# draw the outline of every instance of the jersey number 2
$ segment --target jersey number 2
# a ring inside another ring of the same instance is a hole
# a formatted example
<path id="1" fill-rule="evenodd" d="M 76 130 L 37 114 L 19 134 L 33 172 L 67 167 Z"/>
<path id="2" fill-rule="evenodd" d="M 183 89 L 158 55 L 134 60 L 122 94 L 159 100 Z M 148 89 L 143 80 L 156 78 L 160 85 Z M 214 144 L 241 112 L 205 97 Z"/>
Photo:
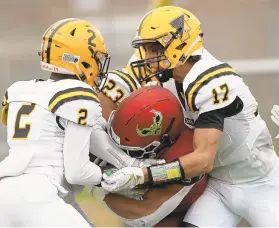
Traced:
<path id="1" fill-rule="evenodd" d="M 26 123 L 24 127 L 20 127 L 21 116 L 22 117 L 27 117 L 31 114 L 35 107 L 35 104 L 33 103 L 29 103 L 31 104 L 26 104 L 22 105 L 17 114 L 15 124 L 15 131 L 13 137 L 14 140 L 27 140 L 28 138 L 29 133 L 31 129 L 31 125 L 30 123 Z"/>
<path id="2" fill-rule="evenodd" d="M 223 97 L 221 98 L 217 95 L 219 95 L 216 89 L 214 88 L 212 91 L 213 99 L 213 103 L 214 105 L 222 103 L 228 100 L 229 98 L 228 99 L 229 88 L 227 84 L 225 84 L 227 83 L 223 84 L 220 86 L 219 87 L 224 93 Z"/>
<path id="3" fill-rule="evenodd" d="M 82 125 L 86 125 L 87 123 L 88 110 L 86 109 L 80 109 L 78 112 L 78 124 Z"/>

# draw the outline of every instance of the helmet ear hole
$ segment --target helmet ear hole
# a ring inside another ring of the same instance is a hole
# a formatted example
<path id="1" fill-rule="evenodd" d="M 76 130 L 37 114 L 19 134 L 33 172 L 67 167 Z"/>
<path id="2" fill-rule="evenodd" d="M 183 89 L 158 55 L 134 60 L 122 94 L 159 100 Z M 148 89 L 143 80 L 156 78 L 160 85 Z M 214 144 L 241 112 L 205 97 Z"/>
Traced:
<path id="1" fill-rule="evenodd" d="M 178 50 L 182 50 L 187 44 L 188 43 L 183 43 L 179 45 L 175 48 Z"/>
<path id="2" fill-rule="evenodd" d="M 75 28 L 70 32 L 71 36 L 74 36 L 75 34 L 76 28 Z"/>
<path id="3" fill-rule="evenodd" d="M 87 69 L 91 67 L 92 66 L 88 63 L 84 61 L 82 62 L 81 63 L 85 69 Z"/>
<path id="4" fill-rule="evenodd" d="M 129 139 L 125 137 L 126 142 L 127 141 L 131 141 Z"/>

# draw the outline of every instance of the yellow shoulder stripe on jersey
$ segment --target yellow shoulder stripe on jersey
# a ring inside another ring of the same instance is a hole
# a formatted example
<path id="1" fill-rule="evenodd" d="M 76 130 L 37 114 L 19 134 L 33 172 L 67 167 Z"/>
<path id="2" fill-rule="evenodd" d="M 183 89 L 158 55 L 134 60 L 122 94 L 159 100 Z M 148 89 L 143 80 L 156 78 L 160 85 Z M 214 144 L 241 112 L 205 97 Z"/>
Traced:
<path id="1" fill-rule="evenodd" d="M 55 94 L 52 98 L 49 103 L 49 111 L 52 111 L 50 112 L 55 113 L 59 107 L 68 102 L 70 102 L 76 100 L 89 100 L 100 103 L 99 102 L 99 100 L 97 96 L 92 89 L 88 88 L 78 87 L 74 87 L 76 88 L 72 88 L 61 91 Z"/>
<path id="2" fill-rule="evenodd" d="M 118 70 L 114 70 L 110 72 L 113 73 L 117 75 L 123 80 L 124 80 L 129 87 L 131 93 L 132 92 L 134 91 L 137 90 L 137 85 L 133 77 L 128 74 Z"/>
<path id="3" fill-rule="evenodd" d="M 8 106 L 7 99 L 8 101 L 8 96 L 7 91 L 4 96 L 3 102 L 2 103 L 1 118 L 1 122 L 6 126 L 7 126 L 7 122 L 8 110 Z"/>
<path id="4" fill-rule="evenodd" d="M 229 64 L 224 63 L 208 69 L 197 77 L 196 80 L 191 83 L 190 84 L 187 89 L 185 93 L 185 97 L 187 98 L 187 102 L 189 109 L 193 112 L 198 111 L 198 109 L 195 104 L 195 99 L 198 93 L 201 88 L 209 83 L 213 79 L 228 75 L 233 75 L 238 76 L 240 75 L 236 74 L 234 69 L 228 65 Z"/>

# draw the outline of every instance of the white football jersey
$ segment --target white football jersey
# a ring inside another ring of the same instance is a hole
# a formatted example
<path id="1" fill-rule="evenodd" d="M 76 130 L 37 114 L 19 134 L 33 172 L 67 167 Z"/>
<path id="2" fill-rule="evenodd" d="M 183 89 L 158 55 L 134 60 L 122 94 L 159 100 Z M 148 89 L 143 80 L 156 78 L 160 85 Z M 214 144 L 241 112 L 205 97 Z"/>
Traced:
<path id="1" fill-rule="evenodd" d="M 107 97 L 111 99 L 114 103 L 119 104 L 134 91 L 141 87 L 141 86 L 138 81 L 127 72 L 125 68 L 121 70 L 117 70 L 109 71 L 107 80 L 102 91 Z"/>
<path id="2" fill-rule="evenodd" d="M 260 116 L 258 112 L 258 105 L 255 99 L 241 77 L 227 64 L 221 62 L 215 58 L 205 49 L 201 60 L 195 63 L 183 81 L 183 88 L 185 96 L 185 106 L 186 112 L 190 114 L 189 118 L 192 118 L 192 122 L 196 121 L 200 114 L 211 111 L 223 108 L 229 105 L 237 99 L 241 100 L 243 104 L 243 110 L 237 114 L 233 114 L 224 120 L 224 127 L 218 151 L 215 159 L 213 171 L 209 175 L 215 178 L 232 183 L 237 183 L 249 181 L 257 179 L 266 174 L 271 170 L 276 159 L 276 154 L 274 150 L 271 137 L 264 121 Z"/>
<path id="3" fill-rule="evenodd" d="M 40 173 L 50 176 L 53 181 L 57 186 L 62 185 L 64 172 L 63 148 L 65 132 L 64 130 L 69 122 L 87 126 L 91 128 L 101 116 L 101 108 L 97 96 L 90 86 L 78 80 L 65 79 L 58 81 L 49 80 L 45 81 L 41 80 L 21 81 L 15 83 L 8 88 L 4 100 L 8 104 L 7 127 L 7 141 L 10 149 L 9 155 L 2 163 L 0 167 L 0 177 L 7 176 L 14 176 L 26 173 Z M 78 134 L 74 139 L 72 140 L 78 140 Z M 13 167 L 6 167 L 11 163 Z"/>

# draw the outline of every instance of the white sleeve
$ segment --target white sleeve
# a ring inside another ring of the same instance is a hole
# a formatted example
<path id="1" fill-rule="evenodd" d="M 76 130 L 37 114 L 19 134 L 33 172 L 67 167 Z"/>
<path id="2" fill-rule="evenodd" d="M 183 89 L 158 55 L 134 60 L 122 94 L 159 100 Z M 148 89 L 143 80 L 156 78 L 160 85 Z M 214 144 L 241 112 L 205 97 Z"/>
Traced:
<path id="1" fill-rule="evenodd" d="M 133 166 L 132 165 L 136 159 L 131 157 L 128 155 L 123 151 L 114 143 L 106 132 L 102 127 L 100 124 L 95 124 L 93 127 L 91 135 L 90 144 L 90 153 L 91 153 L 100 159 L 101 159 L 109 163 L 119 169 L 124 167 L 131 166 Z"/>
<path id="2" fill-rule="evenodd" d="M 63 148 L 64 158 L 65 177 L 70 184 L 85 185 L 96 185 L 100 184 L 102 177 L 102 173 L 100 167 L 89 161 L 89 155 L 90 135 L 93 127 L 80 125 L 69 121 L 65 129 L 65 136 Z"/>

